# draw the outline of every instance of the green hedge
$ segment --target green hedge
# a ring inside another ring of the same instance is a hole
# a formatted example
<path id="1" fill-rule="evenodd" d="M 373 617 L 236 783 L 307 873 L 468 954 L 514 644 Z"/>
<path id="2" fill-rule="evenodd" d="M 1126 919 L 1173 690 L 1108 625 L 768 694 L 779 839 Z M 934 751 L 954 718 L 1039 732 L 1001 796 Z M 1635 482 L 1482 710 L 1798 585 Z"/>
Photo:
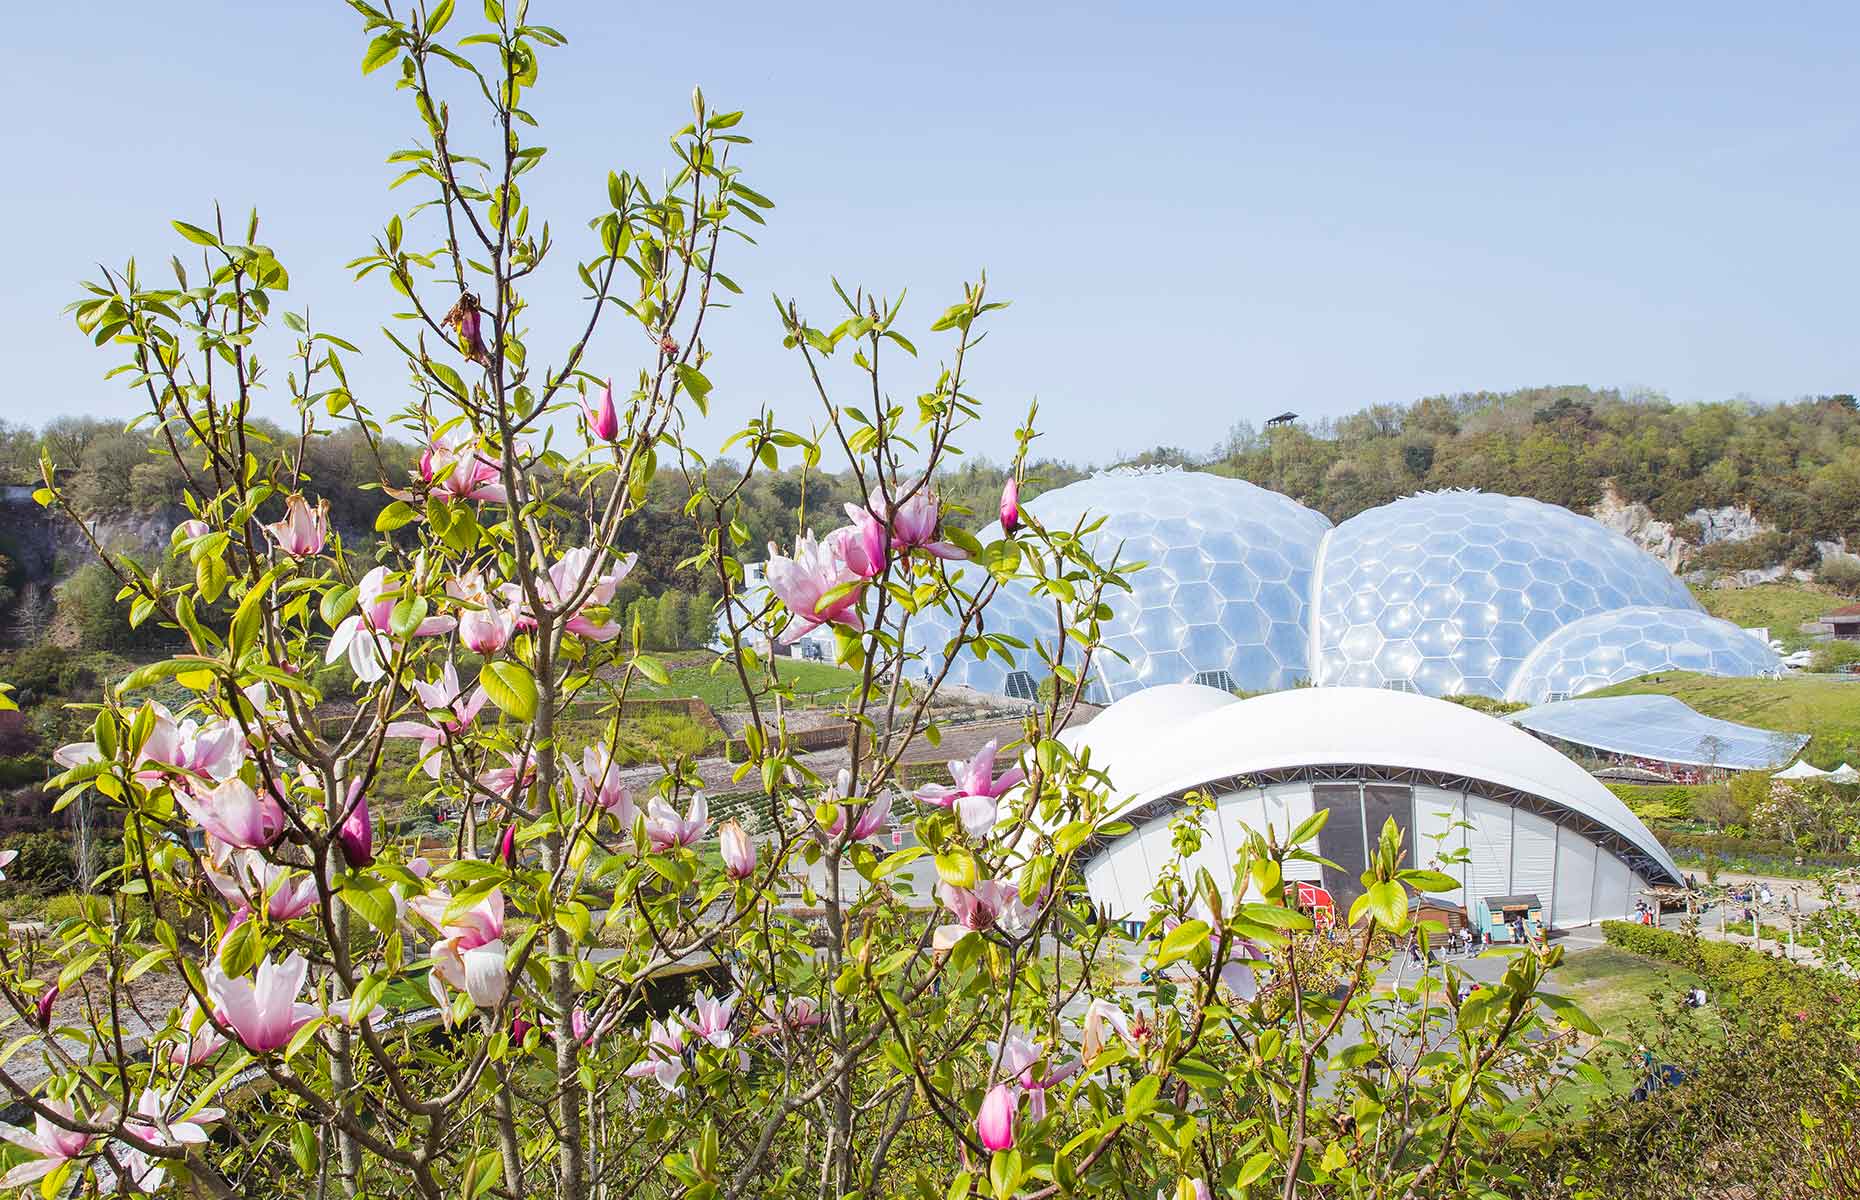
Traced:
<path id="1" fill-rule="evenodd" d="M 1791 844 L 1778 839 L 1740 838 L 1717 834 L 1660 832 L 1659 840 L 1676 858 L 1695 859 L 1708 854 L 1717 858 L 1723 867 L 1761 872 L 1769 868 L 1794 874 L 1795 858 L 1802 857 L 1802 868 L 1811 873 L 1860 867 L 1860 855 L 1826 852 L 1804 853 Z"/>
<path id="2" fill-rule="evenodd" d="M 1601 923 L 1606 942 L 1632 953 L 1673 963 L 1701 976 L 1721 1007 L 1728 1004 L 1752 1013 L 1790 1008 L 1812 1010 L 1840 1021 L 1860 1015 L 1860 983 L 1733 944 L 1626 922 L 1608 921 Z"/>

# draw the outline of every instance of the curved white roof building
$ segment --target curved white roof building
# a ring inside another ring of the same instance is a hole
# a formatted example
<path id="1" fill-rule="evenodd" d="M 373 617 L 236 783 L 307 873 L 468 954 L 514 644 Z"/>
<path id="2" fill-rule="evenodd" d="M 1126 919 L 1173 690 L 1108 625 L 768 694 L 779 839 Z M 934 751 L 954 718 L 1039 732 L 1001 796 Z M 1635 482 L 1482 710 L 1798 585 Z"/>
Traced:
<path id="1" fill-rule="evenodd" d="M 1231 886 L 1234 856 L 1246 828 L 1289 832 L 1320 806 L 1332 810 L 1317 850 L 1342 868 L 1334 871 L 1313 863 L 1288 863 L 1287 878 L 1323 883 L 1343 911 L 1360 892 L 1368 851 L 1390 816 L 1403 829 L 1407 865 L 1435 866 L 1461 882 L 1448 897 L 1472 910 L 1478 900 L 1530 892 L 1540 897 L 1546 922 L 1562 928 L 1629 916 L 1638 892 L 1648 884 L 1679 882 L 1679 870 L 1655 838 L 1618 798 L 1562 754 L 1506 722 L 1449 702 L 1380 688 L 1298 689 L 1242 700 L 1210 687 L 1180 684 L 1153 688 L 1110 706 L 1090 724 L 1066 731 L 1063 738 L 1108 774 L 1116 801 L 1113 818 L 1133 824 L 1133 831 L 1101 844 L 1083 866 L 1091 897 L 1118 916 L 1143 917 L 1155 879 L 1172 856 L 1169 824 L 1187 793 L 1202 792 L 1218 801 L 1201 849 L 1185 870 L 1205 867 L 1223 888 Z M 1444 862 L 1446 852 L 1464 849 L 1466 862 Z"/>
<path id="2" fill-rule="evenodd" d="M 1774 673 L 1781 662 L 1765 643 L 1705 614 L 1679 579 L 1626 538 L 1564 508 L 1528 499 L 1467 491 L 1424 493 L 1365 511 L 1332 528 L 1323 515 L 1249 483 L 1202 472 L 1146 469 L 1109 471 L 1038 496 L 1027 506 L 1050 528 L 1069 528 L 1085 518 L 1103 521 L 1088 537 L 1095 555 L 1149 564 L 1130 576 L 1131 591 L 1107 595 L 1106 650 L 1092 664 L 1090 698 L 1105 703 L 1163 683 L 1198 682 L 1230 690 L 1273 691 L 1300 683 L 1384 687 L 1433 695 L 1465 693 L 1539 701 L 1562 698 L 1651 671 L 1676 668 L 1738 675 Z M 1031 700 L 1045 669 L 1031 649 L 1012 660 L 958 655 L 948 681 L 1001 695 Z M 1001 589 L 987 615 L 989 629 L 1027 644 L 1054 641 L 1052 608 L 1016 585 Z M 944 615 L 927 611 L 911 626 L 914 646 L 940 659 L 954 628 Z M 980 534 L 986 542 L 1001 535 L 996 525 Z"/>

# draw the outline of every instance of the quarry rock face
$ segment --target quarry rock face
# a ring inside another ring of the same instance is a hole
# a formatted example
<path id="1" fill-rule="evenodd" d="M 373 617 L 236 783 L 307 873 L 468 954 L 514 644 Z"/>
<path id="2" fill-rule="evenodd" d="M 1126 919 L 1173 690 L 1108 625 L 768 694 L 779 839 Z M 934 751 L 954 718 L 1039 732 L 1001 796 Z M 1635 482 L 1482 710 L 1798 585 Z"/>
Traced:
<path id="1" fill-rule="evenodd" d="M 1643 550 L 1659 560 L 1670 570 L 1678 570 L 1696 547 L 1676 534 L 1672 524 L 1656 519 L 1648 505 L 1624 500 L 1611 484 L 1605 490 L 1601 501 L 1594 506 L 1589 515 L 1603 526 L 1630 539 Z"/>
<path id="2" fill-rule="evenodd" d="M 1715 508 L 1698 508 L 1688 514 L 1688 519 L 1697 525 L 1702 532 L 1701 545 L 1709 545 L 1721 542 L 1737 543 L 1749 540 L 1761 534 L 1773 531 L 1773 527 L 1757 518 L 1749 509 L 1742 506 L 1723 506 Z"/>

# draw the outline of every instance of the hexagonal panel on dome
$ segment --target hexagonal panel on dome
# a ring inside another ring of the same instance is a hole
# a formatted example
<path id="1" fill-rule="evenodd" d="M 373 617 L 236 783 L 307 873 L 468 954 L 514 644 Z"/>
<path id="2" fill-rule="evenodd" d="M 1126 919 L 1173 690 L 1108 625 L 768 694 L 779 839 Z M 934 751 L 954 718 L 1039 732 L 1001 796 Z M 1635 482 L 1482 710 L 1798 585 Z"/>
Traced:
<path id="1" fill-rule="evenodd" d="M 1107 643 L 1129 661 L 1105 654 L 1094 663 L 1109 700 L 1155 684 L 1191 681 L 1199 674 L 1226 671 L 1240 689 L 1279 690 L 1311 677 L 1308 631 L 1312 565 L 1329 520 L 1286 497 L 1239 480 L 1190 471 L 1119 470 L 1106 472 L 1036 497 L 1026 505 L 1048 528 L 1071 526 L 1087 515 L 1107 518 L 1092 539 L 1094 552 L 1104 558 L 1122 542 L 1122 560 L 1150 564 L 1130 577 L 1132 595 L 1113 598 Z M 988 629 L 1031 644 L 1055 637 L 1051 612 L 1021 589 L 1003 588 L 987 614 Z M 912 623 L 910 640 L 916 647 L 941 649 L 954 631 L 944 614 L 924 614 Z M 964 655 L 950 668 L 949 681 L 968 686 L 985 686 L 971 656 Z M 984 543 L 1001 535 L 998 525 L 979 534 Z M 1039 671 L 1038 659 L 1026 652 L 1026 669 Z"/>
<path id="2" fill-rule="evenodd" d="M 1692 609 L 1633 606 L 1590 616 L 1564 627 L 1543 641 L 1515 673 L 1507 688 L 1506 699 L 1534 704 L 1571 697 L 1657 671 L 1672 670 L 1743 676 L 1767 674 L 1780 669 L 1780 657 L 1764 643 L 1734 624 Z"/>
<path id="3" fill-rule="evenodd" d="M 1536 500 L 1473 492 L 1443 492 L 1413 496 L 1357 515 L 1337 526 L 1324 542 L 1314 584 L 1312 654 L 1319 684 L 1364 683 L 1410 687 L 1435 694 L 1471 691 L 1497 696 L 1506 689 L 1526 657 L 1558 631 L 1595 614 L 1638 605 L 1699 613 L 1691 594 L 1661 563 L 1591 519 Z M 1439 621 L 1457 622 L 1456 636 L 1447 637 Z"/>

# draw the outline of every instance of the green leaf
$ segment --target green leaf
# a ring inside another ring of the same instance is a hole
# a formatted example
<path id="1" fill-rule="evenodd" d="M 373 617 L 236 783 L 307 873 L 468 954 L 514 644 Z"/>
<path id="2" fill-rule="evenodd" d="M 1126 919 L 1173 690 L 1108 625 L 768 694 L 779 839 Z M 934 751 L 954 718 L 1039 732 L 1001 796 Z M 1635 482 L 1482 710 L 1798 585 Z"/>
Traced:
<path id="1" fill-rule="evenodd" d="M 416 595 L 404 597 L 395 603 L 391 611 L 390 620 L 390 631 L 395 638 L 404 639 L 412 636 L 414 631 L 426 618 L 429 612 L 429 606 L 425 597 Z"/>
<path id="2" fill-rule="evenodd" d="M 638 670 L 654 683 L 660 686 L 670 686 L 670 677 L 663 665 L 656 659 L 650 656 L 640 655 L 634 660 Z"/>
<path id="3" fill-rule="evenodd" d="M 320 615 L 326 624 L 333 628 L 354 608 L 358 598 L 359 588 L 354 586 L 333 588 L 323 593 L 319 606 Z"/>
<path id="4" fill-rule="evenodd" d="M 395 57 L 399 49 L 399 44 L 396 38 L 390 34 L 381 34 L 371 41 L 365 52 L 362 64 L 362 73 L 366 75 L 384 65 Z"/>
<path id="5" fill-rule="evenodd" d="M 1165 967 L 1188 956 L 1199 948 L 1207 947 L 1210 936 L 1210 927 L 1205 921 L 1192 920 L 1183 923 L 1167 934 L 1157 952 L 1157 967 Z"/>
<path id="6" fill-rule="evenodd" d="M 1427 869 L 1411 869 L 1400 871 L 1397 878 L 1423 892 L 1449 892 L 1460 888 L 1460 881 L 1445 873 Z"/>
<path id="7" fill-rule="evenodd" d="M 350 876 L 344 881 L 338 894 L 345 904 L 366 922 L 385 935 L 393 933 L 397 912 L 394 897 L 388 886 L 380 881 L 366 876 Z"/>
<path id="8" fill-rule="evenodd" d="M 1287 842 L 1287 846 L 1297 846 L 1315 837 L 1328 822 L 1331 810 L 1327 807 L 1317 809 L 1292 832 Z"/>
<path id="9" fill-rule="evenodd" d="M 382 510 L 377 516 L 374 529 L 379 532 L 389 532 L 400 528 L 416 520 L 419 514 L 412 506 L 403 501 L 395 501 Z"/>
<path id="10" fill-rule="evenodd" d="M 935 863 L 940 880 L 958 888 L 971 889 L 977 884 L 978 870 L 975 859 L 965 850 L 957 848 L 935 855 Z"/>
<path id="11" fill-rule="evenodd" d="M 1251 1156 L 1244 1165 L 1236 1179 L 1236 1186 L 1243 1188 L 1260 1178 L 1271 1166 L 1274 1161 L 1274 1154 L 1269 1151 L 1261 1151 Z"/>
<path id="12" fill-rule="evenodd" d="M 501 660 L 486 665 L 480 675 L 479 682 L 495 705 L 515 720 L 526 722 L 534 718 L 537 704 L 537 689 L 530 672 L 519 663 Z"/>
<path id="13" fill-rule="evenodd" d="M 1394 881 L 1384 881 L 1370 888 L 1366 894 L 1370 911 L 1383 926 L 1391 930 L 1399 930 L 1405 927 L 1408 921 L 1408 909 L 1407 894 L 1402 885 Z"/>
<path id="14" fill-rule="evenodd" d="M 219 239 L 212 233 L 202 228 L 186 222 L 176 220 L 172 222 L 173 227 L 184 237 L 191 242 L 202 246 L 219 247 Z"/>
<path id="15" fill-rule="evenodd" d="M 246 921 L 234 928 L 225 938 L 220 948 L 219 955 L 221 970 L 230 978 L 241 978 L 256 965 L 263 954 L 264 948 L 254 922 Z"/>
<path id="16" fill-rule="evenodd" d="M 1566 1024 L 1589 1036 L 1602 1036 L 1602 1030 L 1582 1009 L 1576 1002 L 1565 996 L 1548 993 L 1538 993 L 1536 998 L 1554 1013 Z"/>
<path id="17" fill-rule="evenodd" d="M 712 387 L 711 382 L 696 368 L 680 363 L 676 369 L 678 379 L 699 409 L 700 413 L 707 412 L 707 399 Z"/>

